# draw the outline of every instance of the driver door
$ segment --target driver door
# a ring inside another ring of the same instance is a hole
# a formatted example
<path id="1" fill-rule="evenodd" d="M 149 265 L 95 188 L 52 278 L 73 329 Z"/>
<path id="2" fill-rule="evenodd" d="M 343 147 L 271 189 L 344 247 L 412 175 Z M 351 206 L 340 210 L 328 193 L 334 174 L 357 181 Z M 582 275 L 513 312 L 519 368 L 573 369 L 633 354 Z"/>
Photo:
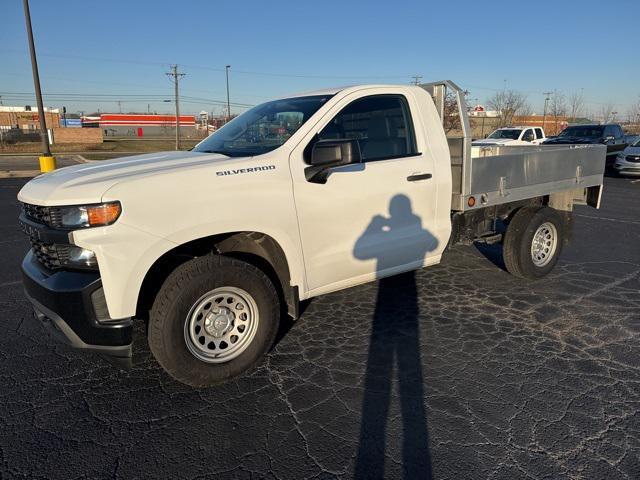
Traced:
<path id="1" fill-rule="evenodd" d="M 417 140 L 414 125 L 419 124 L 411 113 L 412 100 L 388 88 L 375 95 L 352 95 L 345 98 L 320 121 L 317 129 L 291 153 L 290 161 L 309 295 L 319 294 L 419 267 L 429 263 L 429 257 L 439 255 L 437 235 L 432 232 L 436 211 L 436 186 L 431 176 L 434 172 L 434 159 L 423 151 L 425 141 L 421 136 Z M 315 183 L 304 178 L 313 142 L 338 139 L 357 140 L 363 162 L 332 169 L 325 183 Z"/>

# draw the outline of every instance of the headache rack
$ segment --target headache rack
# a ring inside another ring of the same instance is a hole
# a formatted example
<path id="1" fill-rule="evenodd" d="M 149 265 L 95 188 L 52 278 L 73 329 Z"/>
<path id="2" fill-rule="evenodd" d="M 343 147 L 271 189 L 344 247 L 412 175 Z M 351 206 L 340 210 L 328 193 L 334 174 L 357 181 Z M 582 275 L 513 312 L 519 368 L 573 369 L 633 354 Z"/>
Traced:
<path id="1" fill-rule="evenodd" d="M 452 186 L 451 209 L 455 211 L 464 211 L 563 192 L 572 192 L 572 202 L 598 206 L 606 160 L 606 147 L 602 145 L 542 145 L 520 146 L 489 146 L 471 150 L 472 135 L 463 90 L 450 80 L 444 80 L 419 85 L 431 95 L 444 126 L 450 131 L 447 136 L 451 160 Z"/>

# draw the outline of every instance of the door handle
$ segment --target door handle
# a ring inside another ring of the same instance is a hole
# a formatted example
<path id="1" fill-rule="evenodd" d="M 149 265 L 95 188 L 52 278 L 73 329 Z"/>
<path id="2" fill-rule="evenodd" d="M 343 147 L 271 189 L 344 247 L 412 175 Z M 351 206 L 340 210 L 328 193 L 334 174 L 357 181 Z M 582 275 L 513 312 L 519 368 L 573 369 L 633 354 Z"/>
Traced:
<path id="1" fill-rule="evenodd" d="M 425 173 L 421 174 L 417 174 L 411 175 L 407 177 L 407 181 L 411 181 L 409 182 L 415 181 L 426 180 L 432 178 L 432 174 L 428 173 Z"/>

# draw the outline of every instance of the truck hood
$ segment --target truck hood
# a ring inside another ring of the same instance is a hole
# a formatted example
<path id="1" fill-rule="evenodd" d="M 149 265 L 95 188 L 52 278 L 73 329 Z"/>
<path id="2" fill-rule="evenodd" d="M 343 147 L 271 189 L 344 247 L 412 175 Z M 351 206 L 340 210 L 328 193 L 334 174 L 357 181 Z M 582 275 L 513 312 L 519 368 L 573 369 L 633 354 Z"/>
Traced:
<path id="1" fill-rule="evenodd" d="M 18 194 L 18 199 L 22 202 L 46 206 L 65 205 L 100 202 L 103 195 L 108 189 L 121 181 L 176 169 L 194 169 L 220 162 L 230 161 L 229 157 L 219 154 L 212 154 L 181 151 L 177 152 L 161 152 L 134 156 L 104 161 L 99 161 L 67 167 L 34 178 L 23 187 Z M 233 158 L 234 163 L 241 159 Z"/>
<path id="2" fill-rule="evenodd" d="M 600 139 L 592 137 L 585 137 L 565 136 L 560 137 L 555 137 L 547 139 L 542 143 L 547 144 L 596 144 L 601 143 Z"/>
<path id="3" fill-rule="evenodd" d="M 516 140 L 510 139 L 485 139 L 481 140 L 473 141 L 472 144 L 474 146 L 478 146 L 499 145 L 506 145 L 511 143 L 516 142 Z"/>

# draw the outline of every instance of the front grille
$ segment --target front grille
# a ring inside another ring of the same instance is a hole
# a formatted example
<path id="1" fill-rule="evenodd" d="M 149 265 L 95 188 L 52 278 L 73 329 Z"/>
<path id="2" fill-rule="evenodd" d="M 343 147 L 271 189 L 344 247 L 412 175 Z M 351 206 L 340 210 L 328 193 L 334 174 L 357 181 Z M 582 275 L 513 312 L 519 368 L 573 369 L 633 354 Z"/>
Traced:
<path id="1" fill-rule="evenodd" d="M 58 244 L 51 244 L 42 242 L 32 237 L 30 239 L 33 253 L 41 264 L 43 264 L 47 269 L 54 270 L 60 268 L 66 265 L 68 261 L 70 245 Z"/>
<path id="2" fill-rule="evenodd" d="M 627 155 L 626 157 L 626 161 L 636 163 L 640 163 L 640 155 Z"/>
<path id="3" fill-rule="evenodd" d="M 30 220 L 37 223 L 49 226 L 53 228 L 60 228 L 62 224 L 62 212 L 60 207 L 48 207 L 35 205 L 24 203 L 23 206 L 23 210 L 26 217 Z"/>

